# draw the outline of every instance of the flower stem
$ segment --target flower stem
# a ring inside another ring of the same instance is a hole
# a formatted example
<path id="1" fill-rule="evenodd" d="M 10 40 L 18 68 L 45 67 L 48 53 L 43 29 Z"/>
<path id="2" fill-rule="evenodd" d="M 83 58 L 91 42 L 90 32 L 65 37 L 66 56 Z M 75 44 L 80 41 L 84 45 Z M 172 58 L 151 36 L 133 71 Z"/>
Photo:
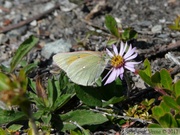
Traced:
<path id="1" fill-rule="evenodd" d="M 128 77 L 126 70 L 124 73 L 124 78 L 127 84 L 127 97 L 131 96 L 130 95 L 131 87 L 130 81 Z"/>

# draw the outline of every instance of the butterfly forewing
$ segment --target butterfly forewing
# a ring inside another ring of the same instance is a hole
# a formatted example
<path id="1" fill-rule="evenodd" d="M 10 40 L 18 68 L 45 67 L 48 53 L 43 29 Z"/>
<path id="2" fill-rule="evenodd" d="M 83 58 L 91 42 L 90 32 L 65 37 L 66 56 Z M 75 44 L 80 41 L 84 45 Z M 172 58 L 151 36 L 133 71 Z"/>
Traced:
<path id="1" fill-rule="evenodd" d="M 100 76 L 104 69 L 107 63 L 100 52 L 87 51 L 83 51 L 81 52 L 63 53 L 55 55 L 53 58 L 53 59 L 61 69 L 62 69 L 66 72 L 68 77 L 74 82 L 78 84 L 86 86 L 90 86 L 94 84 Z"/>

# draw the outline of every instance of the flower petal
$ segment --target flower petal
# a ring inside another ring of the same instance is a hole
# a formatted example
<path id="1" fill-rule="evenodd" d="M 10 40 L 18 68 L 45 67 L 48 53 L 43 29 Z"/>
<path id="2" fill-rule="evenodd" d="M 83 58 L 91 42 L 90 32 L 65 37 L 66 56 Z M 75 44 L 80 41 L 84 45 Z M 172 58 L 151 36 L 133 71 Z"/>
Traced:
<path id="1" fill-rule="evenodd" d="M 113 68 L 110 69 L 110 70 L 102 80 L 103 82 L 107 77 L 111 72 L 112 72 Z"/>
<path id="2" fill-rule="evenodd" d="M 129 57 L 135 52 L 136 48 L 135 46 L 132 50 L 132 48 L 131 44 L 126 54 L 124 55 L 124 59 L 125 59 Z"/>
<path id="3" fill-rule="evenodd" d="M 123 54 L 124 47 L 124 43 L 122 41 L 120 45 L 120 50 L 119 55 L 122 56 Z"/>
<path id="4" fill-rule="evenodd" d="M 106 81 L 104 85 L 108 84 L 112 82 L 116 79 L 116 76 L 117 72 L 115 68 L 114 68 L 111 73 L 107 80 Z"/>
<path id="5" fill-rule="evenodd" d="M 124 72 L 124 67 L 121 67 L 120 70 L 120 74 L 123 74 Z"/>
<path id="6" fill-rule="evenodd" d="M 121 81 L 123 78 L 123 74 L 120 74 Z"/>
<path id="7" fill-rule="evenodd" d="M 128 66 L 124 66 L 125 68 L 133 72 L 135 72 L 135 68 L 133 68 Z"/>
<path id="8" fill-rule="evenodd" d="M 123 56 L 126 50 L 127 46 L 127 42 L 126 41 L 125 46 L 123 49 L 121 57 L 122 56 Z"/>
<path id="9" fill-rule="evenodd" d="M 126 61 L 125 66 L 130 66 L 131 67 L 135 65 L 136 64 L 142 63 L 140 62 L 127 62 Z"/>
<path id="10" fill-rule="evenodd" d="M 131 60 L 137 57 L 138 54 L 136 53 L 131 56 L 125 59 L 125 61 Z"/>
<path id="11" fill-rule="evenodd" d="M 111 45 L 113 46 L 113 50 L 116 56 L 117 54 L 118 56 L 118 50 L 116 46 L 115 45 Z"/>
<path id="12" fill-rule="evenodd" d="M 106 51 L 111 58 L 114 56 L 106 47 Z"/>

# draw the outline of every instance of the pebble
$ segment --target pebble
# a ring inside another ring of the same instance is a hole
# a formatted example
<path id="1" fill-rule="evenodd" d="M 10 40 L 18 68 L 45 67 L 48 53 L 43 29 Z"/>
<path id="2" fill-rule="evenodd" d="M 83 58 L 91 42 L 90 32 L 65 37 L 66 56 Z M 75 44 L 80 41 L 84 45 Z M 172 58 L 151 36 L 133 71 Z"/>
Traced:
<path id="1" fill-rule="evenodd" d="M 34 20 L 29 24 L 32 26 L 36 26 L 37 25 L 37 21 L 35 20 Z"/>
<path id="2" fill-rule="evenodd" d="M 150 21 L 144 21 L 140 22 L 137 24 L 143 27 L 148 27 L 152 25 L 152 22 Z"/>
<path id="3" fill-rule="evenodd" d="M 13 4 L 9 1 L 6 0 L 4 4 L 4 7 L 7 8 L 12 8 L 12 6 Z"/>
<path id="4" fill-rule="evenodd" d="M 156 25 L 151 28 L 152 33 L 161 33 L 162 29 L 162 25 Z"/>
<path id="5" fill-rule="evenodd" d="M 71 45 L 70 41 L 67 41 L 63 39 L 58 39 L 60 40 L 57 40 L 53 42 L 48 43 L 42 48 L 41 55 L 47 59 L 48 59 L 54 54 L 61 52 L 61 53 L 65 52 L 69 52 L 71 47 L 73 46 Z"/>
<path id="6" fill-rule="evenodd" d="M 169 38 L 167 37 L 171 34 L 166 33 L 165 34 L 161 34 L 157 36 L 160 38 Z"/>
<path id="7" fill-rule="evenodd" d="M 0 45 L 5 43 L 6 41 L 7 43 L 8 38 L 5 34 L 0 34 Z"/>

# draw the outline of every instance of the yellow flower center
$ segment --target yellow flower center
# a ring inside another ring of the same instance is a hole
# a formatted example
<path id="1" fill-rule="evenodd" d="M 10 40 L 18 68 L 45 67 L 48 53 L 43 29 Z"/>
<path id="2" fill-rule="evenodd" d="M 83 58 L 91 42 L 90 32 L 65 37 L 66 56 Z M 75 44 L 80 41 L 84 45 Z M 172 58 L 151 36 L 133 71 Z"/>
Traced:
<path id="1" fill-rule="evenodd" d="M 113 56 L 111 59 L 111 65 L 116 68 L 123 66 L 124 62 L 123 56 L 122 58 L 120 55 L 116 55 L 118 56 Z"/>

